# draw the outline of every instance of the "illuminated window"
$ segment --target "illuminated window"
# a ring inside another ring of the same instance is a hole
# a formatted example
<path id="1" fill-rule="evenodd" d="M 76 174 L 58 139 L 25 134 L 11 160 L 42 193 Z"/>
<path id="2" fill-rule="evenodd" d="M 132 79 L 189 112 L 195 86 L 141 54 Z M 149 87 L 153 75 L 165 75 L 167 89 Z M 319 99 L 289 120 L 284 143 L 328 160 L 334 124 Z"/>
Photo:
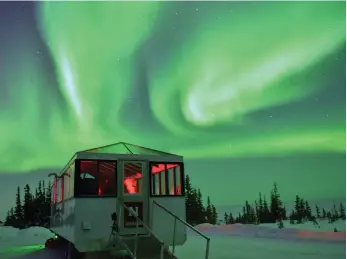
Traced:
<path id="1" fill-rule="evenodd" d="M 151 163 L 151 194 L 155 196 L 182 196 L 183 174 L 182 166 L 179 164 L 163 163 L 157 164 Z"/>
<path id="2" fill-rule="evenodd" d="M 127 195 L 140 194 L 142 190 L 143 179 L 142 170 L 142 163 L 130 162 L 126 162 L 123 169 L 124 171 L 123 175 L 124 193 L 125 194 Z"/>
<path id="3" fill-rule="evenodd" d="M 114 196 L 117 194 L 116 183 L 116 161 L 91 161 L 83 160 L 79 162 L 79 169 L 76 173 L 77 175 L 75 184 L 77 185 L 75 187 L 77 195 L 98 196 Z"/>
<path id="4" fill-rule="evenodd" d="M 56 202 L 59 202 L 57 203 L 61 202 L 61 188 L 62 188 L 60 179 L 58 178 L 55 179 L 56 185 L 56 194 L 55 198 Z"/>
<path id="5" fill-rule="evenodd" d="M 114 162 L 108 162 L 102 161 L 98 163 L 98 183 L 99 181 L 98 195 L 115 195 L 117 194 L 116 190 L 116 163 Z"/>
<path id="6" fill-rule="evenodd" d="M 57 179 L 55 176 L 53 186 L 53 197 L 52 201 L 53 199 L 53 204 L 56 204 L 57 202 L 57 196 L 58 198 L 57 193 Z"/>

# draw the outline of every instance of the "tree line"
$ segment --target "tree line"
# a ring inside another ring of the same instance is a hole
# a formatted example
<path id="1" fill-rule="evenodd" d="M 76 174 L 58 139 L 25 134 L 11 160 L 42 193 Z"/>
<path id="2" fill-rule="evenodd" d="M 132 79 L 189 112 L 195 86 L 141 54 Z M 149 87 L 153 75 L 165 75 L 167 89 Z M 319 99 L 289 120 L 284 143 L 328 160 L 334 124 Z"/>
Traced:
<path id="1" fill-rule="evenodd" d="M 190 176 L 186 175 L 185 178 L 185 193 L 186 215 L 186 221 L 190 224 L 194 226 L 198 224 L 207 223 L 213 224 L 213 225 L 217 224 L 218 219 L 218 215 L 216 209 L 216 207 L 212 204 L 209 196 L 207 196 L 207 200 L 206 207 L 203 203 L 203 197 L 200 189 L 192 187 Z"/>
<path id="2" fill-rule="evenodd" d="M 17 189 L 15 202 L 15 206 L 10 209 L 7 213 L 4 225 L 7 226 L 12 226 L 18 228 L 26 228 L 32 226 L 46 226 L 49 224 L 49 220 L 51 212 L 51 196 L 52 192 L 51 183 L 49 180 L 47 187 L 44 181 L 39 181 L 37 186 L 33 192 L 28 184 L 26 184 L 23 190 L 24 194 L 22 199 L 20 187 L 18 185 Z"/>
<path id="3" fill-rule="evenodd" d="M 327 211 L 323 208 L 321 208 L 317 205 L 315 205 L 315 213 L 312 212 L 312 209 L 308 201 L 296 195 L 294 209 L 287 215 L 286 207 L 284 206 L 279 193 L 278 188 L 275 182 L 270 193 L 270 197 L 269 202 L 265 196 L 260 193 L 258 199 L 254 201 L 253 207 L 248 201 L 246 201 L 241 213 L 240 211 L 235 218 L 232 213 L 224 213 L 224 224 L 233 224 L 237 223 L 248 224 L 274 223 L 278 222 L 280 228 L 283 227 L 283 220 L 288 220 L 289 218 L 291 224 L 300 224 L 306 221 L 311 221 L 318 225 L 317 219 L 328 219 L 330 223 L 340 219 L 345 220 L 346 218 L 344 205 L 341 202 L 338 209 L 334 203 L 332 208 Z"/>

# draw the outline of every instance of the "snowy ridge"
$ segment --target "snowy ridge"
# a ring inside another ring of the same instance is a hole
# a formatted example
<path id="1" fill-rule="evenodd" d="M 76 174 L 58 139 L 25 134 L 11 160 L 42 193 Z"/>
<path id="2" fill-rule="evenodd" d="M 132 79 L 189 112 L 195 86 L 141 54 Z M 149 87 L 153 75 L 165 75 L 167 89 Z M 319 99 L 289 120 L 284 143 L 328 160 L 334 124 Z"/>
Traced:
<path id="1" fill-rule="evenodd" d="M 281 239 L 295 241 L 308 241 L 331 242 L 341 242 L 345 243 L 346 239 L 346 232 L 337 232 L 320 230 L 320 231 L 308 229 L 303 229 L 287 228 L 281 229 L 273 227 L 266 226 L 248 225 L 239 224 L 227 225 L 218 225 L 202 224 L 197 226 L 197 230 L 198 229 L 203 232 L 212 237 L 215 236 L 223 237 L 224 236 L 237 236 L 257 238 L 262 238 Z M 310 225 L 305 224 L 306 228 Z M 194 235 L 194 233 L 190 233 L 190 235 Z"/>

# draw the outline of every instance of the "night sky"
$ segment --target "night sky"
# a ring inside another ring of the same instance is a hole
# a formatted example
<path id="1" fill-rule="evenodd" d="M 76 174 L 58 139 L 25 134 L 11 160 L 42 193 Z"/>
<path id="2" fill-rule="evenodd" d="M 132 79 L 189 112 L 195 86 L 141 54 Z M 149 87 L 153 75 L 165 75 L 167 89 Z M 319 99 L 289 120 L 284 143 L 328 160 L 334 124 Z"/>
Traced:
<path id="1" fill-rule="evenodd" d="M 183 155 L 186 162 L 186 172 L 191 175 L 193 183 L 218 206 L 240 204 L 247 200 L 254 201 L 259 191 L 268 193 L 273 181 L 277 181 L 283 201 L 291 201 L 297 193 L 309 200 L 338 199 L 345 197 L 345 165 L 346 45 L 345 2 L 193 2 L 0 2 L 0 155 L 0 217 L 13 205 L 16 185 L 34 184 L 52 171 L 60 170 L 76 151 L 122 141 Z"/>

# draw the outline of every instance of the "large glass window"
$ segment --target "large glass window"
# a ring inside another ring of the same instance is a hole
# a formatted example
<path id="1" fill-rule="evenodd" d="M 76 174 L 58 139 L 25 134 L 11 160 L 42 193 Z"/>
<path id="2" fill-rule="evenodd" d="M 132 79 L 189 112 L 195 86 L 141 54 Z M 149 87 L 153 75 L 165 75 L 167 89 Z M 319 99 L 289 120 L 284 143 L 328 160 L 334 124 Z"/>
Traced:
<path id="1" fill-rule="evenodd" d="M 78 172 L 76 172 L 75 183 L 76 195 L 106 196 L 114 196 L 117 194 L 116 189 L 116 161 L 94 161 L 82 160 L 79 161 Z"/>
<path id="2" fill-rule="evenodd" d="M 62 192 L 62 181 L 58 178 L 56 178 L 56 196 L 55 198 L 57 203 L 61 202 L 63 197 L 61 196 L 63 195 Z"/>
<path id="3" fill-rule="evenodd" d="M 151 195 L 156 196 L 180 196 L 184 195 L 182 185 L 183 187 L 183 169 L 181 164 L 167 163 L 151 163 L 150 167 L 151 169 Z"/>

